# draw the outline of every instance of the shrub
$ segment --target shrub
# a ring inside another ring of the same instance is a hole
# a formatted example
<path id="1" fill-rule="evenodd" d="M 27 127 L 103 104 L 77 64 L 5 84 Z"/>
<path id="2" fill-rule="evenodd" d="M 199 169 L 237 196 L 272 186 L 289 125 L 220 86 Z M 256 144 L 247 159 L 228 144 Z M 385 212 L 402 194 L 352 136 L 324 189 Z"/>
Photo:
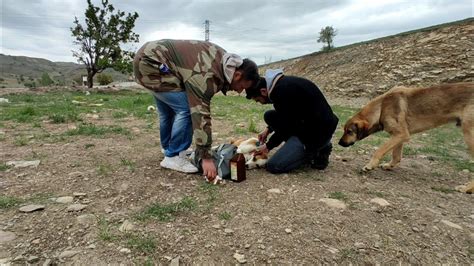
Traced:
<path id="1" fill-rule="evenodd" d="M 97 79 L 100 85 L 105 85 L 109 84 L 113 82 L 113 80 L 112 76 L 107 74 L 102 73 L 97 75 Z"/>
<path id="2" fill-rule="evenodd" d="M 48 73 L 44 72 L 42 75 L 42 76 L 39 82 L 41 86 L 51 86 L 49 85 L 54 84 L 54 82 L 51 78 Z"/>

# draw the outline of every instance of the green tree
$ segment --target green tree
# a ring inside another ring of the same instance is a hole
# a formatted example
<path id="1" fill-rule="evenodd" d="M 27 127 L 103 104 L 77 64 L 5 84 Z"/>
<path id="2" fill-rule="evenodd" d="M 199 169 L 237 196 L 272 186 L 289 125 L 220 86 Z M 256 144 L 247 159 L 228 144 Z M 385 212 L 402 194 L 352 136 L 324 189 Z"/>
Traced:
<path id="1" fill-rule="evenodd" d="M 42 75 L 42 76 L 39 82 L 41 86 L 49 86 L 55 82 L 51 79 L 51 78 L 48 73 L 44 72 Z"/>
<path id="2" fill-rule="evenodd" d="M 135 25 L 135 22 L 139 15 L 135 12 L 126 14 L 118 9 L 117 12 L 111 3 L 110 5 L 108 0 L 101 0 L 102 7 L 97 7 L 92 4 L 91 0 L 87 0 L 88 6 L 85 12 L 85 26 L 81 25 L 76 16 L 74 22 L 75 26 L 70 28 L 72 35 L 75 39 L 74 44 L 80 47 L 78 50 L 73 50 L 73 54 L 78 60 L 78 62 L 86 65 L 87 73 L 87 84 L 90 89 L 93 85 L 93 78 L 95 74 L 100 73 L 105 69 L 110 67 L 123 72 L 131 71 L 131 64 L 132 52 L 126 51 L 121 49 L 120 44 L 139 41 L 139 35 L 132 31 Z"/>
<path id="3" fill-rule="evenodd" d="M 321 49 L 324 51 L 326 51 L 331 49 L 335 47 L 332 45 L 333 41 L 333 39 L 337 34 L 337 30 L 336 30 L 331 26 L 327 26 L 324 28 L 322 28 L 319 34 L 319 37 L 317 41 L 318 43 L 320 42 L 328 44 Z"/>

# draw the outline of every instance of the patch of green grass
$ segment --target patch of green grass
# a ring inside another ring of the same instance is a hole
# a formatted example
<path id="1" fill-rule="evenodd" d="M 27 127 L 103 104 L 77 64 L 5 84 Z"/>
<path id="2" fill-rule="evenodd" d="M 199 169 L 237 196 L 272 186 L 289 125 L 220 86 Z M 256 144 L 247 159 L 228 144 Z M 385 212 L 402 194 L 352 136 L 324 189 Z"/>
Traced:
<path id="1" fill-rule="evenodd" d="M 208 183 L 201 183 L 200 188 L 201 191 L 205 194 L 206 194 L 206 199 L 205 203 L 206 209 L 211 209 L 216 200 L 218 195 L 218 186 Z"/>
<path id="2" fill-rule="evenodd" d="M 358 251 L 353 248 L 344 248 L 346 249 L 342 249 L 340 252 L 341 259 L 353 259 L 358 255 Z"/>
<path id="3" fill-rule="evenodd" d="M 65 115 L 61 114 L 53 114 L 49 116 L 49 118 L 52 122 L 54 124 L 59 124 L 64 123 L 66 122 L 66 118 Z"/>
<path id="4" fill-rule="evenodd" d="M 80 125 L 77 129 L 68 130 L 65 134 L 69 136 L 81 135 L 90 136 L 102 136 L 108 133 L 120 134 L 125 135 L 130 135 L 130 131 L 129 130 L 122 127 L 116 126 L 97 126 L 93 124 L 82 124 L 84 125 Z"/>
<path id="5" fill-rule="evenodd" d="M 223 211 L 225 212 L 220 213 L 219 215 L 219 219 L 228 221 L 229 220 L 232 218 L 231 214 L 227 212 Z"/>
<path id="6" fill-rule="evenodd" d="M 348 200 L 348 196 L 342 192 L 333 192 L 329 194 L 328 197 L 333 199 L 337 199 L 342 201 L 346 201 Z"/>
<path id="7" fill-rule="evenodd" d="M 112 113 L 112 117 L 116 119 L 120 119 L 121 118 L 127 117 L 129 115 L 125 112 L 120 111 L 116 111 Z"/>
<path id="8" fill-rule="evenodd" d="M 101 176 L 106 176 L 112 172 L 113 170 L 112 166 L 108 164 L 100 164 L 97 168 L 97 174 Z"/>
<path id="9" fill-rule="evenodd" d="M 54 197 L 54 194 L 50 193 L 37 193 L 39 194 L 34 194 L 34 195 L 24 200 L 24 202 L 29 202 L 37 204 L 43 204 L 49 201 L 50 198 Z"/>
<path id="10" fill-rule="evenodd" d="M 135 162 L 133 162 L 124 158 L 121 158 L 121 163 L 122 165 L 127 167 L 129 171 L 134 172 L 136 168 L 136 166 Z"/>
<path id="11" fill-rule="evenodd" d="M 104 240 L 102 241 L 110 242 L 116 240 L 117 238 L 111 231 L 111 227 L 109 222 L 104 218 L 100 218 L 99 221 L 98 226 L 99 224 L 99 239 Z"/>
<path id="12" fill-rule="evenodd" d="M 249 123 L 248 130 L 249 133 L 259 133 L 259 132 L 255 123 L 253 119 L 251 119 Z"/>
<path id="13" fill-rule="evenodd" d="M 95 144 L 88 143 L 84 145 L 84 148 L 87 149 L 95 147 Z"/>
<path id="14" fill-rule="evenodd" d="M 196 201 L 192 198 L 188 197 L 184 197 L 181 201 L 174 203 L 170 203 L 166 204 L 158 203 L 153 204 L 140 213 L 139 213 L 137 217 L 139 220 L 156 219 L 160 221 L 169 221 L 173 220 L 176 215 L 189 211 L 196 209 L 197 205 Z"/>
<path id="15" fill-rule="evenodd" d="M 26 146 L 28 143 L 28 139 L 26 137 L 22 136 L 18 137 L 16 137 L 14 141 L 14 145 L 17 146 Z"/>
<path id="16" fill-rule="evenodd" d="M 5 171 L 11 168 L 12 167 L 8 165 L 4 162 L 1 162 L 0 165 L 0 171 Z"/>
<path id="17" fill-rule="evenodd" d="M 148 254 L 153 254 L 155 251 L 157 246 L 156 241 L 153 237 L 149 236 L 144 236 L 132 234 L 128 234 L 124 237 L 128 240 L 127 241 L 126 243 L 129 248 L 141 253 Z"/>
<path id="18" fill-rule="evenodd" d="M 448 194 L 456 192 L 456 190 L 450 188 L 442 187 L 431 187 L 432 190 Z"/>
<path id="19" fill-rule="evenodd" d="M 20 199 L 14 197 L 6 196 L 0 196 L 0 209 L 7 209 L 18 205 L 18 204 L 22 202 Z"/>

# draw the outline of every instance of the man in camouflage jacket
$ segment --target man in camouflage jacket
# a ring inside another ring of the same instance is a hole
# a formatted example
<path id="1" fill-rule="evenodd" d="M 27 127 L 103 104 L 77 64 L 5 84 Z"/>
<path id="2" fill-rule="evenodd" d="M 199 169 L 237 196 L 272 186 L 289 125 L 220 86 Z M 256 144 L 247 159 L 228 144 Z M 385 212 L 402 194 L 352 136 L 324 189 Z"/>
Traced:
<path id="1" fill-rule="evenodd" d="M 212 138 L 210 105 L 212 96 L 221 90 L 224 94 L 229 90 L 240 92 L 255 85 L 259 78 L 257 67 L 255 63 L 248 59 L 242 59 L 237 55 L 228 53 L 220 47 L 209 42 L 186 40 L 160 40 L 146 43 L 137 52 L 133 62 L 135 75 L 137 82 L 154 93 L 155 97 L 164 92 L 185 92 L 189 106 L 193 131 L 189 133 L 194 136 L 195 146 L 195 156 L 202 159 L 203 174 L 212 180 L 217 174 L 216 167 L 212 160 L 211 152 Z M 165 160 L 170 156 L 178 156 L 175 154 L 169 154 L 165 152 Z M 157 101 L 157 105 L 165 103 Z"/>

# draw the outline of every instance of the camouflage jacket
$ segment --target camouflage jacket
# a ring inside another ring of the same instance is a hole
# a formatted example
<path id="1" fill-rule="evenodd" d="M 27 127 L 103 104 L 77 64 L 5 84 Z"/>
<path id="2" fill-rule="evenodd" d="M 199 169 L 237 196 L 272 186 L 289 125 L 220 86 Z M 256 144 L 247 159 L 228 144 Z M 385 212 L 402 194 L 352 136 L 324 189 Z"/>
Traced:
<path id="1" fill-rule="evenodd" d="M 134 60 L 134 72 L 138 83 L 151 90 L 156 92 L 173 91 L 181 91 L 185 90 L 188 96 L 193 127 L 193 136 L 196 146 L 196 156 L 202 158 L 211 158 L 211 154 L 210 149 L 212 142 L 211 113 L 210 108 L 211 99 L 215 93 L 219 91 L 226 92 L 230 86 L 224 75 L 222 63 L 222 58 L 226 51 L 220 47 L 210 42 L 183 40 L 160 40 L 146 43 L 137 53 Z M 164 63 L 169 69 L 169 73 L 160 72 L 159 66 Z"/>

